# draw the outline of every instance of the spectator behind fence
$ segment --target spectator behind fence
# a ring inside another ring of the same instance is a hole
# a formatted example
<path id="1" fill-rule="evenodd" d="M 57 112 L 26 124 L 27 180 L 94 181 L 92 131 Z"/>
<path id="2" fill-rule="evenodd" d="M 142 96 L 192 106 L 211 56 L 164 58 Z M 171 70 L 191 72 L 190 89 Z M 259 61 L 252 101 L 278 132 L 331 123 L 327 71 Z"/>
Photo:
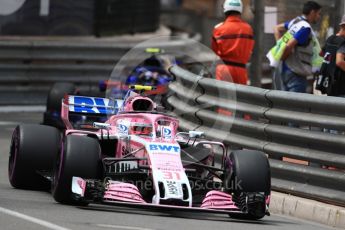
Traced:
<path id="1" fill-rule="evenodd" d="M 212 39 L 212 49 L 222 60 L 224 64 L 219 64 L 216 69 L 216 79 L 241 84 L 247 84 L 248 76 L 246 65 L 250 59 L 254 46 L 253 31 L 250 25 L 241 19 L 243 8 L 242 0 L 225 0 L 223 5 L 224 13 L 226 17 L 225 21 L 215 26 Z"/>
<path id="2" fill-rule="evenodd" d="M 274 31 L 275 38 L 277 41 L 276 45 L 270 51 L 267 56 L 270 61 L 271 66 L 278 67 L 280 61 L 283 61 L 280 73 L 275 77 L 280 77 L 282 90 L 288 91 L 305 93 L 307 90 L 307 77 L 318 71 L 323 59 L 319 55 L 321 49 L 317 38 L 310 24 L 316 24 L 320 18 L 321 8 L 319 4 L 313 1 L 307 1 L 303 7 L 303 15 L 281 24 L 275 26 Z"/>
<path id="3" fill-rule="evenodd" d="M 317 80 L 316 85 L 316 89 L 329 96 L 336 96 L 345 97 L 345 15 L 344 15 L 339 25 L 340 29 L 336 35 L 331 35 L 326 41 L 325 45 L 322 50 L 322 52 L 324 59 L 322 66 L 321 65 L 320 75 Z"/>

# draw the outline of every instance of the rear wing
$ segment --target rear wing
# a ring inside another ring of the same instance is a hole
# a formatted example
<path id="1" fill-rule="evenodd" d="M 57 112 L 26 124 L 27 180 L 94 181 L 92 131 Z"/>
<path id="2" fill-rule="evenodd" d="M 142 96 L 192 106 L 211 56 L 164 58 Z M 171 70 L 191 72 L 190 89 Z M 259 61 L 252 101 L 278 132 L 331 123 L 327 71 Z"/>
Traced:
<path id="1" fill-rule="evenodd" d="M 69 112 L 81 113 L 92 114 L 99 114 L 108 115 L 117 114 L 118 110 L 122 105 L 123 104 L 123 100 L 114 100 L 106 98 L 91 97 L 85 96 L 79 96 L 69 95 L 67 101 L 68 108 Z M 66 103 L 66 99 L 65 99 L 63 103 Z"/>
<path id="2" fill-rule="evenodd" d="M 69 117 L 70 114 L 78 114 L 86 116 L 99 116 L 114 115 L 118 113 L 119 109 L 123 104 L 123 100 L 119 99 L 117 100 L 105 98 L 94 97 L 74 95 L 66 95 L 62 101 L 62 105 L 61 116 L 67 128 L 72 128 L 72 126 Z"/>

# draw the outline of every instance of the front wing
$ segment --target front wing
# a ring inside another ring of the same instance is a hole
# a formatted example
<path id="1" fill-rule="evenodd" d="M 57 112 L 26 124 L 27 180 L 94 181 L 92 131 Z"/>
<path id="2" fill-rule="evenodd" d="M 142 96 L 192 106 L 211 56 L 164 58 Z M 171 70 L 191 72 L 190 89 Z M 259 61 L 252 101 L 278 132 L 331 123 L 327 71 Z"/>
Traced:
<path id="1" fill-rule="evenodd" d="M 237 207 L 235 203 L 232 199 L 231 195 L 218 191 L 212 191 L 208 192 L 203 201 L 201 206 L 197 207 L 185 205 L 155 204 L 146 202 L 141 196 L 138 189 L 134 185 L 127 183 L 115 181 L 109 181 L 106 186 L 100 182 L 92 180 L 85 180 L 79 177 L 73 177 L 72 184 L 72 191 L 75 196 L 75 199 L 85 201 L 91 203 L 95 203 L 107 205 L 112 205 L 126 207 L 131 207 L 154 210 L 169 211 L 169 210 L 190 211 L 204 213 L 233 214 L 247 214 L 246 209 Z"/>

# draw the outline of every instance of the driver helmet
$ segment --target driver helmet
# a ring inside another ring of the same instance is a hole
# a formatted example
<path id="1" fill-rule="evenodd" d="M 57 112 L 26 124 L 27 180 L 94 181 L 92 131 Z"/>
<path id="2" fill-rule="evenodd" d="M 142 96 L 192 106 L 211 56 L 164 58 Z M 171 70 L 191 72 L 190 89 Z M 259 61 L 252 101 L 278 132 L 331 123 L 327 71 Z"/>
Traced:
<path id="1" fill-rule="evenodd" d="M 147 66 L 162 67 L 162 63 L 160 62 L 159 58 L 154 55 L 144 60 L 143 65 L 143 66 Z"/>
<path id="2" fill-rule="evenodd" d="M 142 125 L 135 125 L 131 127 L 131 134 L 138 135 L 150 135 L 152 132 L 152 126 L 144 125 L 146 126 Z"/>

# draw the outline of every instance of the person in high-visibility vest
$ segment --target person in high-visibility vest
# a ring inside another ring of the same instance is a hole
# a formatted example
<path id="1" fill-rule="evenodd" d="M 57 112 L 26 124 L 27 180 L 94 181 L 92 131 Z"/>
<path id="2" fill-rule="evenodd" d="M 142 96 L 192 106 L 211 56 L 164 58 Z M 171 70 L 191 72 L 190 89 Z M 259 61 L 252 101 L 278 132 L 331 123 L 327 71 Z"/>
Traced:
<path id="1" fill-rule="evenodd" d="M 277 41 L 276 46 L 271 49 L 267 56 L 270 61 L 271 66 L 275 66 L 278 62 L 282 61 L 282 70 L 280 76 L 282 83 L 282 89 L 286 91 L 295 92 L 306 93 L 308 84 L 307 77 L 312 75 L 318 71 L 322 63 L 322 57 L 318 56 L 321 50 L 316 34 L 312 29 L 311 24 L 316 24 L 319 20 L 321 16 L 321 5 L 314 1 L 307 1 L 303 6 L 303 15 L 297 17 L 287 22 L 276 25 L 274 29 L 274 34 Z"/>
<path id="2" fill-rule="evenodd" d="M 225 0 L 223 7 L 226 18 L 225 21 L 215 26 L 212 38 L 212 50 L 222 59 L 223 63 L 218 65 L 216 69 L 216 79 L 241 84 L 247 84 L 248 78 L 248 74 L 246 69 L 246 65 L 250 58 L 253 50 L 254 44 L 253 31 L 251 27 L 247 22 L 243 21 L 241 17 L 243 9 L 243 5 L 241 0 Z"/>

